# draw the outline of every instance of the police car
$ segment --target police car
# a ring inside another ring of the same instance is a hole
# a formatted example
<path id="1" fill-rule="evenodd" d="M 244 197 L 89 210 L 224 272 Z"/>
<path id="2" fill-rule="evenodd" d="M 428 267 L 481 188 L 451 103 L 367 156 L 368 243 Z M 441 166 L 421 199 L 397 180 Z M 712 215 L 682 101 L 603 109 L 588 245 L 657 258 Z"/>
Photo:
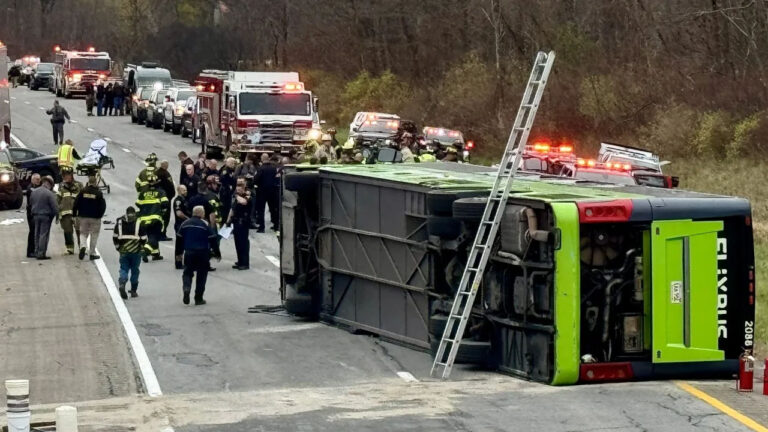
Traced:
<path id="1" fill-rule="evenodd" d="M 0 150 L 0 154 L 15 170 L 22 188 L 25 189 L 29 184 L 32 174 L 38 173 L 41 177 L 48 175 L 54 178 L 56 182 L 60 182 L 60 172 L 59 170 L 57 156 L 52 154 L 45 154 L 34 149 L 15 147 L 9 147 L 4 149 Z"/>
<path id="2" fill-rule="evenodd" d="M 18 174 L 9 157 L 8 152 L 4 151 L 0 151 L 0 205 L 5 208 L 12 209 L 18 209 L 22 206 L 23 200 L 23 190 L 20 184 Z"/>

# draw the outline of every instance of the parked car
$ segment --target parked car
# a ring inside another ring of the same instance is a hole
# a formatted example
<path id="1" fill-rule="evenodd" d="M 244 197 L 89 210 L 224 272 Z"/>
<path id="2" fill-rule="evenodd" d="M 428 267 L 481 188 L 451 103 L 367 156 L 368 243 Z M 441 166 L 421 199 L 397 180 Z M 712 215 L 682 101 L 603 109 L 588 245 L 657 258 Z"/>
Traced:
<path id="1" fill-rule="evenodd" d="M 43 86 L 52 91 L 54 70 L 55 64 L 53 63 L 39 63 L 33 73 L 30 79 L 29 86 L 30 90 L 37 90 Z"/>
<path id="2" fill-rule="evenodd" d="M 197 106 L 197 97 L 194 96 L 187 99 L 185 106 L 184 112 L 181 119 L 181 135 L 183 138 L 192 137 L 193 142 L 196 142 L 195 127 L 195 122 Z"/>
<path id="3" fill-rule="evenodd" d="M 18 172 L 13 165 L 6 151 L 0 151 L 0 205 L 5 208 L 12 209 L 20 209 L 23 203 L 23 190 L 20 184 Z"/>
<path id="4" fill-rule="evenodd" d="M 186 109 L 186 105 L 191 98 L 195 98 L 196 92 L 194 88 L 173 88 L 169 89 L 167 95 L 171 99 L 165 103 L 163 114 L 164 114 L 163 129 L 165 132 L 172 131 L 173 134 L 180 134 L 182 127 L 182 117 Z"/>
<path id="5" fill-rule="evenodd" d="M 29 184 L 31 176 L 36 173 L 42 176 L 50 175 L 58 183 L 61 179 L 57 156 L 54 154 L 47 154 L 33 149 L 16 147 L 10 147 L 1 152 L 7 154 L 9 160 L 16 170 L 22 188 L 26 189 Z"/>
<path id="6" fill-rule="evenodd" d="M 148 105 L 150 96 L 155 90 L 151 87 L 140 87 L 133 96 L 131 102 L 131 118 L 133 123 L 144 124 L 147 117 L 146 112 Z"/>
<path id="7" fill-rule="evenodd" d="M 168 92 L 167 88 L 162 90 L 154 90 L 149 98 L 147 102 L 145 126 L 149 128 L 159 129 L 163 123 L 163 110 L 165 101 L 165 97 Z"/>

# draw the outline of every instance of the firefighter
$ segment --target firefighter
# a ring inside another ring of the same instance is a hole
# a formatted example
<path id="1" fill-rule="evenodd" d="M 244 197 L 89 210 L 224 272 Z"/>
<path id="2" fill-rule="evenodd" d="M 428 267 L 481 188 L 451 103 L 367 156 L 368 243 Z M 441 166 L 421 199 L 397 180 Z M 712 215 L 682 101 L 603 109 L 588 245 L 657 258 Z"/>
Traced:
<path id="1" fill-rule="evenodd" d="M 434 162 L 437 160 L 431 147 L 427 146 L 424 150 L 419 156 L 419 162 Z"/>
<path id="2" fill-rule="evenodd" d="M 146 184 L 139 193 L 136 203 L 138 209 L 139 221 L 145 229 L 147 234 L 148 240 L 144 247 L 143 261 L 148 263 L 148 256 L 152 256 L 153 261 L 164 259 L 159 250 L 159 240 L 163 231 L 163 216 L 167 210 L 169 203 L 164 191 L 161 186 L 158 177 L 153 173 L 148 173 L 145 178 Z"/>
<path id="3" fill-rule="evenodd" d="M 76 218 L 73 213 L 73 209 L 76 198 L 83 188 L 82 184 L 74 179 L 73 173 L 70 168 L 62 168 L 62 181 L 59 185 L 57 196 L 57 201 L 59 209 L 59 222 L 64 233 L 66 252 L 70 255 L 74 254 L 74 241 L 73 232 L 77 233 L 79 244 L 79 225 Z"/>
<path id="4" fill-rule="evenodd" d="M 139 279 L 139 269 L 142 257 L 142 251 L 148 240 L 144 226 L 137 218 L 136 210 L 132 207 L 128 207 L 124 216 L 119 217 L 116 221 L 113 236 L 113 242 L 117 250 L 120 254 L 119 262 L 120 266 L 119 275 L 119 291 L 122 299 L 128 298 L 125 288 L 130 272 L 131 290 L 131 297 L 138 297 L 137 291 Z"/>
<path id="5" fill-rule="evenodd" d="M 59 168 L 62 172 L 67 171 L 71 173 L 74 172 L 75 164 L 75 160 L 81 160 L 81 157 L 76 150 L 73 145 L 72 141 L 68 139 L 59 147 L 57 154 L 57 160 Z"/>
<path id="6" fill-rule="evenodd" d="M 413 138 L 412 134 L 408 132 L 403 132 L 400 144 L 400 150 L 402 154 L 402 162 L 407 163 L 411 162 L 415 162 L 415 157 L 411 149 L 411 145 L 413 144 Z"/>
<path id="7" fill-rule="evenodd" d="M 151 174 L 156 175 L 157 157 L 155 153 L 151 153 L 146 157 L 145 162 L 147 166 L 140 172 L 135 181 L 135 188 L 137 192 L 141 192 L 144 187 L 147 186 L 147 176 Z"/>
<path id="8" fill-rule="evenodd" d="M 262 233 L 265 231 L 265 206 L 268 206 L 271 218 L 272 228 L 273 231 L 279 231 L 278 223 L 279 219 L 280 179 L 277 172 L 277 165 L 279 160 L 275 155 L 259 167 L 257 174 L 254 180 L 257 190 L 255 207 L 257 226 L 257 232 Z"/>
<path id="9" fill-rule="evenodd" d="M 448 146 L 445 150 L 445 154 L 441 160 L 441 162 L 458 162 L 458 154 L 457 149 L 453 146 Z"/>

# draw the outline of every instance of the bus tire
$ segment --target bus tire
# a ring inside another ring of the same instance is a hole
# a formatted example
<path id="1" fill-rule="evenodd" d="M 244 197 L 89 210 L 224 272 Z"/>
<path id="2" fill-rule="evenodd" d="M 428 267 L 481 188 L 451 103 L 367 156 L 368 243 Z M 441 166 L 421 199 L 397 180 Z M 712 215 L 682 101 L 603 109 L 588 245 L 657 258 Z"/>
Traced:
<path id="1" fill-rule="evenodd" d="M 486 197 L 474 197 L 470 198 L 461 198 L 453 202 L 452 214 L 454 218 L 464 221 L 471 222 L 479 222 L 482 218 L 486 206 L 488 201 Z"/>
<path id="2" fill-rule="evenodd" d="M 458 198 L 455 192 L 447 191 L 432 191 L 426 195 L 426 204 L 428 213 L 437 216 L 451 216 L 452 212 L 452 203 Z"/>
<path id="3" fill-rule="evenodd" d="M 285 189 L 291 191 L 300 193 L 316 191 L 319 183 L 319 173 L 315 172 L 293 172 L 285 175 L 283 179 Z"/>
<path id="4" fill-rule="evenodd" d="M 491 358 L 491 343 L 486 341 L 477 341 L 464 338 L 461 342 L 455 359 L 455 363 L 460 364 L 479 364 L 484 365 L 488 364 Z M 437 353 L 442 335 L 431 338 L 430 345 L 432 356 L 434 357 Z"/>

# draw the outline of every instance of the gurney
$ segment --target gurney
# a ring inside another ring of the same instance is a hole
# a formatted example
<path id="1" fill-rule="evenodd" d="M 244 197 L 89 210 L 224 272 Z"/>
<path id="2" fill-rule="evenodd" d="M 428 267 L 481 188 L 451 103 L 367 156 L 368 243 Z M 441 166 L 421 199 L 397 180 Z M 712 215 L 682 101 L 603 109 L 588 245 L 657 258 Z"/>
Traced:
<path id="1" fill-rule="evenodd" d="M 106 182 L 102 175 L 102 169 L 115 169 L 113 159 L 107 155 L 107 142 L 102 139 L 97 139 L 92 142 L 88 152 L 77 165 L 77 174 L 81 176 L 91 177 L 92 176 L 96 177 L 98 186 L 100 190 L 106 190 L 108 194 L 111 192 L 110 187 Z"/>

